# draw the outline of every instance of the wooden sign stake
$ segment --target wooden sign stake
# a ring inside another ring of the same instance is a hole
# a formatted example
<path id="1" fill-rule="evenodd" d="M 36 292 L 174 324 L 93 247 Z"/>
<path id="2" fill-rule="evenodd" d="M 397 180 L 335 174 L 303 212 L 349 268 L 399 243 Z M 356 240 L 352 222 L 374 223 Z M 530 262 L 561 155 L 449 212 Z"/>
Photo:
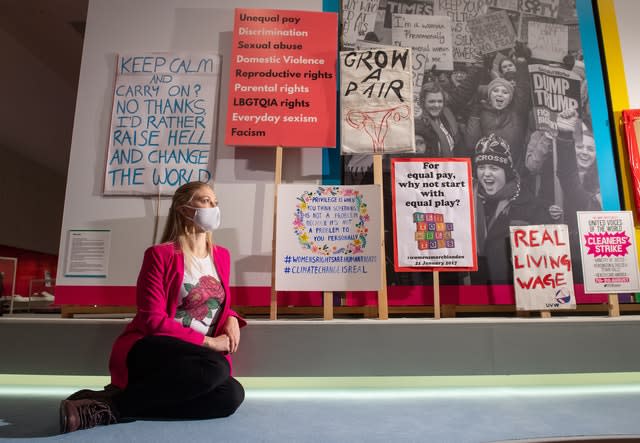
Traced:
<path id="1" fill-rule="evenodd" d="M 608 309 L 609 317 L 616 317 L 620 316 L 620 310 L 618 296 L 617 294 L 608 294 Z"/>
<path id="2" fill-rule="evenodd" d="M 276 249 L 277 214 L 278 187 L 281 183 L 282 179 L 282 172 L 283 150 L 282 146 L 277 146 L 275 154 L 275 173 L 274 182 L 275 186 L 274 195 L 273 220 L 272 254 L 272 266 L 271 289 L 270 316 L 270 320 L 277 320 L 277 294 L 275 281 L 276 271 L 276 257 L 275 253 Z"/>
<path id="3" fill-rule="evenodd" d="M 434 315 L 434 319 L 441 319 L 440 304 L 440 288 L 439 275 L 439 271 L 433 271 L 433 281 L 434 297 L 433 301 Z"/>
<path id="4" fill-rule="evenodd" d="M 382 158 L 382 154 L 373 154 L 373 162 L 374 184 L 379 184 L 381 188 L 380 197 L 380 209 L 381 207 L 380 216 L 381 242 L 380 249 L 381 283 L 381 288 L 378 292 L 378 316 L 380 320 L 388 320 L 387 278 L 386 280 L 386 262 L 384 218 L 383 183 Z"/>
<path id="5" fill-rule="evenodd" d="M 333 292 L 329 291 L 325 291 L 323 294 L 323 314 L 324 320 L 333 320 L 334 316 L 333 309 Z"/>

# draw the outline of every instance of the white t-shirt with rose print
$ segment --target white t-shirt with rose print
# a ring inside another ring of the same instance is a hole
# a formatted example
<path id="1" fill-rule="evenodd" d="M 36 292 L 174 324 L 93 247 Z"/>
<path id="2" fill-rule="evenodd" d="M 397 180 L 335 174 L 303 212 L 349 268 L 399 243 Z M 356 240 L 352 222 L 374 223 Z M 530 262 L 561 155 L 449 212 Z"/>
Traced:
<path id="1" fill-rule="evenodd" d="M 175 320 L 186 327 L 190 327 L 203 334 L 212 335 L 221 312 L 221 308 L 225 300 L 225 292 L 210 256 L 203 258 L 194 258 L 190 271 L 185 268 L 183 280 L 180 291 Z"/>

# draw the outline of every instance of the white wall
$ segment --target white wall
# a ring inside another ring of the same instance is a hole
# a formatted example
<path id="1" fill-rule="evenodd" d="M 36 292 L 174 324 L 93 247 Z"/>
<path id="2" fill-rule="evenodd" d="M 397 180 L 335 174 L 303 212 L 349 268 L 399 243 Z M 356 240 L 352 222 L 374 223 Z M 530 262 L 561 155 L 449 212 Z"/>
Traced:
<path id="1" fill-rule="evenodd" d="M 640 18 L 640 1 L 636 0 L 615 0 L 614 3 L 621 48 L 629 100 L 629 104 L 631 108 L 640 108 L 640 82 L 637 81 L 640 77 L 640 53 L 638 50 L 638 21 Z M 609 67 L 610 70 L 616 68 L 614 67 Z"/>
<path id="2" fill-rule="evenodd" d="M 222 55 L 222 74 L 215 171 L 215 185 L 222 213 L 222 229 L 216 232 L 216 242 L 230 248 L 234 262 L 230 284 L 242 286 L 270 286 L 274 166 L 275 150 L 271 148 L 234 148 L 223 145 L 234 7 L 265 8 L 265 2 L 257 0 L 241 0 L 234 2 L 215 0 L 91 0 L 89 5 L 68 174 L 57 281 L 58 285 L 134 286 L 144 249 L 152 244 L 157 202 L 156 198 L 102 196 L 103 183 L 115 70 L 116 54 L 120 52 L 145 51 L 216 51 Z M 111 242 L 108 279 L 64 278 L 64 255 L 67 245 L 66 233 L 70 229 L 90 229 L 111 229 Z M 283 182 L 319 182 L 321 171 L 321 151 L 312 149 L 284 151 Z M 271 0 L 267 7 L 275 9 L 322 10 L 321 0 Z M 160 205 L 160 233 L 169 207 L 169 199 L 163 199 Z"/>

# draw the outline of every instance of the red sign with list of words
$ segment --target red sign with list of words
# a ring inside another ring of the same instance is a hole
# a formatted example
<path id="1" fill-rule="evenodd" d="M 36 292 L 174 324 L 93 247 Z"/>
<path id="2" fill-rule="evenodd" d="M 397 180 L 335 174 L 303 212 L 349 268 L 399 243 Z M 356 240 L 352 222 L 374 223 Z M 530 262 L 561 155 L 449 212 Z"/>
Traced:
<path id="1" fill-rule="evenodd" d="M 225 144 L 235 146 L 330 147 L 336 147 L 336 71 L 337 49 L 337 13 L 260 9 L 236 9 L 233 41 Z"/>

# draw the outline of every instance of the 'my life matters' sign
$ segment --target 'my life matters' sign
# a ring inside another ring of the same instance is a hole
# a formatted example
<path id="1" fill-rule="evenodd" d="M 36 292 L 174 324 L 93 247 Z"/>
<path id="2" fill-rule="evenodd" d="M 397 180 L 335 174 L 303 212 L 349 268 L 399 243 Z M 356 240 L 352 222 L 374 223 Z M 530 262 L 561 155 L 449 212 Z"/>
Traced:
<path id="1" fill-rule="evenodd" d="M 219 84 L 220 58 L 214 54 L 155 53 L 138 53 L 118 56 L 105 176 L 104 194 L 143 195 L 170 194 L 181 185 L 193 181 L 208 182 L 211 178 L 211 144 Z"/>

